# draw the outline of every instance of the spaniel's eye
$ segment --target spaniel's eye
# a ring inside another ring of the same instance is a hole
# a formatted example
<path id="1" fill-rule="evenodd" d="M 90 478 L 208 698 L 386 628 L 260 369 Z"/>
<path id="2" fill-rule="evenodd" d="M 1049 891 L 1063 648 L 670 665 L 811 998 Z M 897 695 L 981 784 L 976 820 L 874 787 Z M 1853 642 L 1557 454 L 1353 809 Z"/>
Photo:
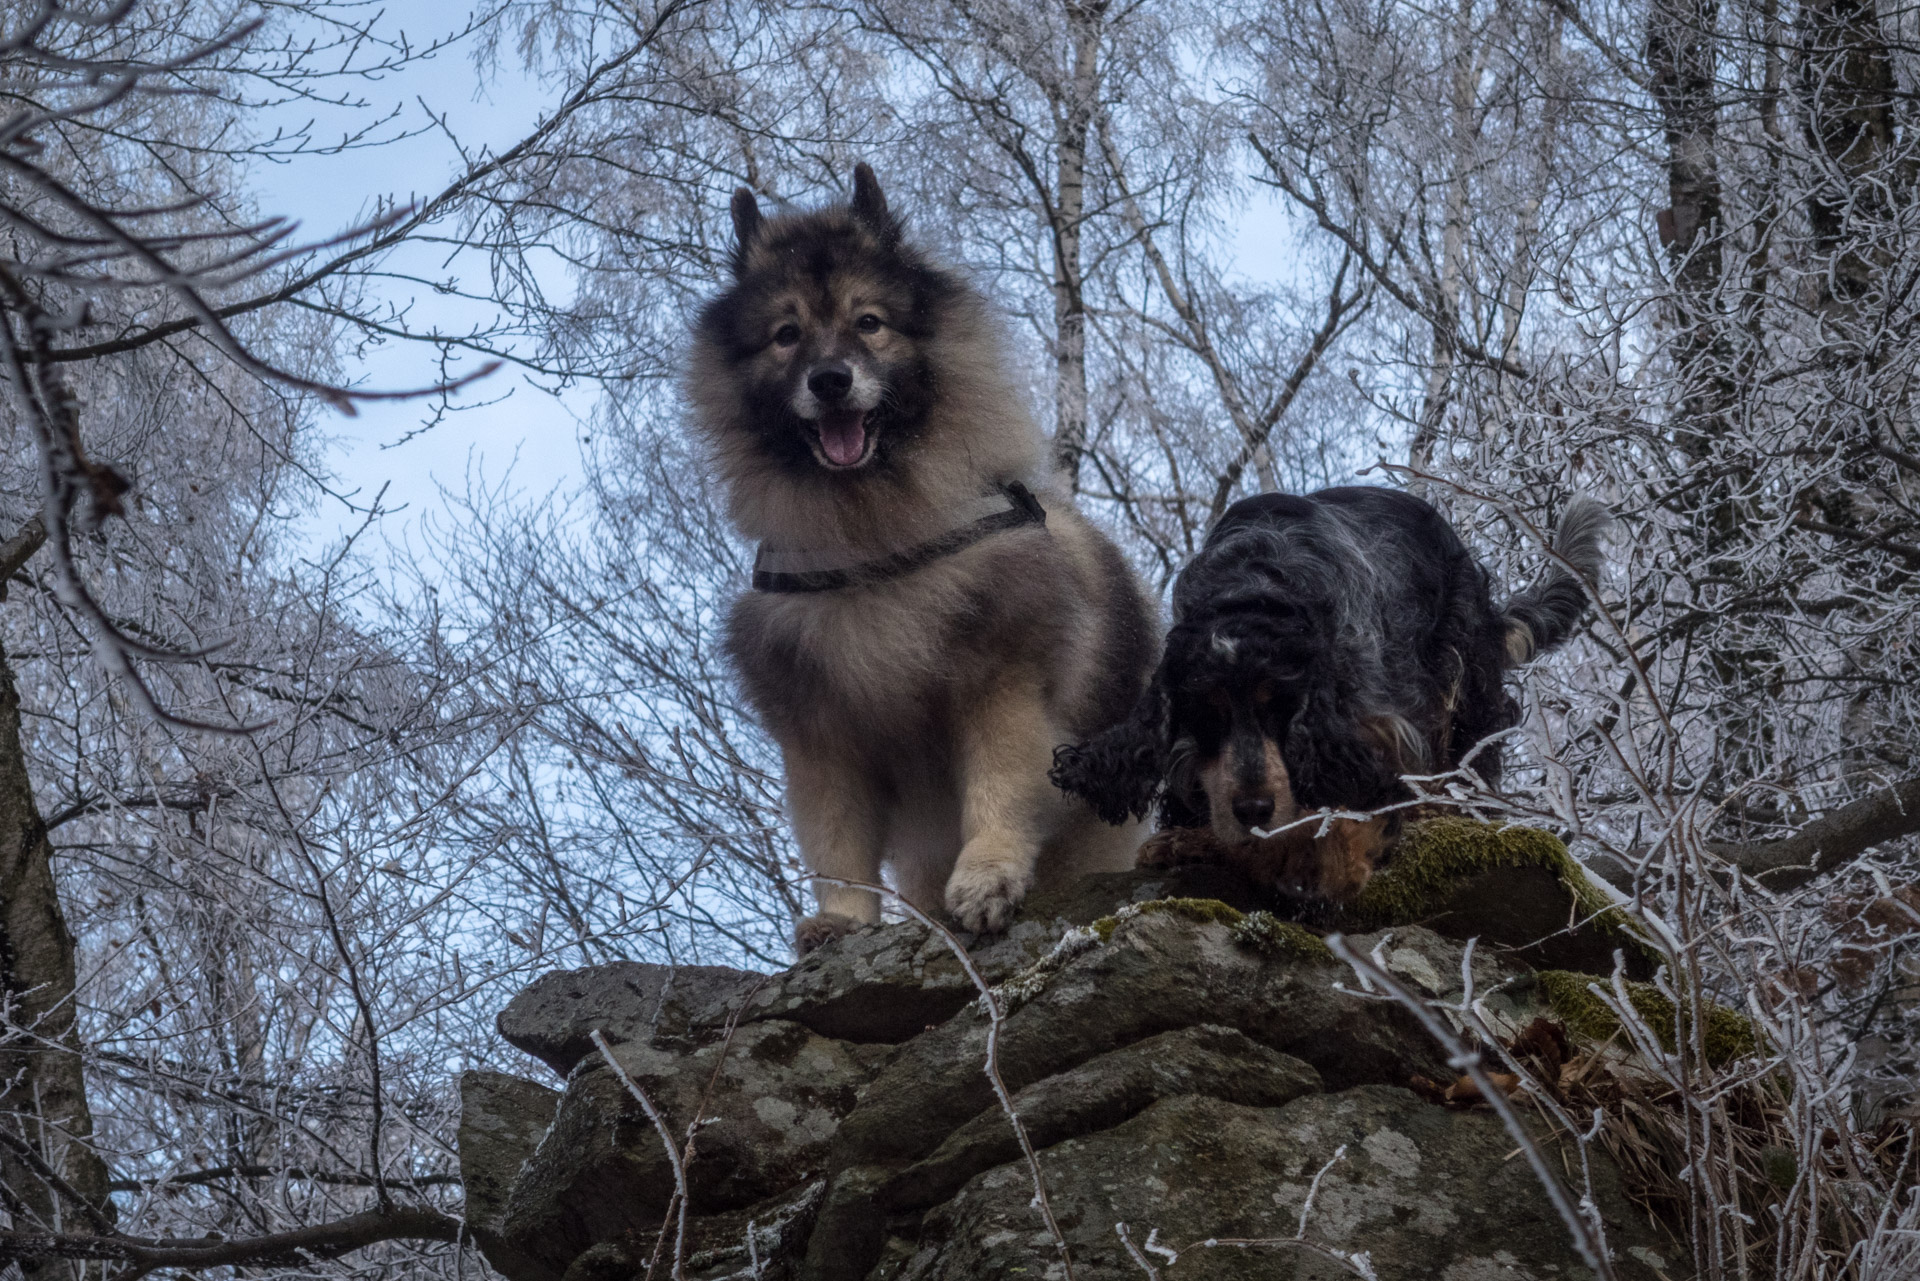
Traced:
<path id="1" fill-rule="evenodd" d="M 1253 692 L 1253 700 L 1256 705 L 1264 707 L 1273 701 L 1274 689 L 1271 682 L 1263 681 L 1256 686 Z"/>
<path id="2" fill-rule="evenodd" d="M 787 323 L 780 326 L 774 333 L 774 342 L 778 345 L 784 347 L 791 347 L 799 341 L 801 334 L 799 327 L 792 323 Z"/>
<path id="3" fill-rule="evenodd" d="M 883 322 L 878 315 L 871 313 L 864 313 L 856 320 L 856 327 L 859 332 L 869 334 L 877 332 L 882 326 Z"/>

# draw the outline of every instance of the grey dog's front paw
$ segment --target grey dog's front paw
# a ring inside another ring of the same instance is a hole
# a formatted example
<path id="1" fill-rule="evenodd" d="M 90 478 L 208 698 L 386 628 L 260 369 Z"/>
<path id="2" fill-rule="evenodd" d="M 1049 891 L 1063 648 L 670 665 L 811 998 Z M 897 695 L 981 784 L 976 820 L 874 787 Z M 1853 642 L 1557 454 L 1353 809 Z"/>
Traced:
<path id="1" fill-rule="evenodd" d="M 858 928 L 859 923 L 851 918 L 837 913 L 820 913 L 801 920 L 796 928 L 794 938 L 796 954 L 802 957 Z"/>
<path id="2" fill-rule="evenodd" d="M 1018 904 L 1025 896 L 1031 884 L 1031 874 L 1015 864 L 999 860 L 983 860 L 971 863 L 963 856 L 946 887 L 945 899 L 948 910 L 965 931 L 982 934 L 997 934 L 1006 928 Z"/>

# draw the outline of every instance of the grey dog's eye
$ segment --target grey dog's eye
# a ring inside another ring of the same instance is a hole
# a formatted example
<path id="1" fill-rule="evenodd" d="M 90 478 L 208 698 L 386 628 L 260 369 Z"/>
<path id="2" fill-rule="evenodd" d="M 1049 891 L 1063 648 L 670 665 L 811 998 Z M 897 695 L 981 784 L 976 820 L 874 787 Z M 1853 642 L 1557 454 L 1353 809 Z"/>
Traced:
<path id="1" fill-rule="evenodd" d="M 881 318 L 872 313 L 861 314 L 856 323 L 856 328 L 863 333 L 873 333 L 878 331 L 882 326 Z"/>
<path id="2" fill-rule="evenodd" d="M 774 340 L 779 346 L 791 346 L 798 342 L 800 335 L 800 329 L 796 324 L 788 323 L 781 326 L 775 331 Z"/>

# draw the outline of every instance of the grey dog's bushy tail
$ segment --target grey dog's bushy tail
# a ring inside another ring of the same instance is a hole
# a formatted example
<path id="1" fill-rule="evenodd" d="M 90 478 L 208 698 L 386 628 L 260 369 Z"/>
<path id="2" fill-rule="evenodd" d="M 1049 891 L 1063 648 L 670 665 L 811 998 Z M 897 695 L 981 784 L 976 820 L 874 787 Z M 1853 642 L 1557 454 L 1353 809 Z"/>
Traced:
<path id="1" fill-rule="evenodd" d="M 1604 558 L 1600 542 L 1612 519 L 1601 502 L 1580 496 L 1569 502 L 1553 538 L 1553 550 L 1564 564 L 1555 562 L 1539 582 L 1510 598 L 1502 614 L 1509 666 L 1516 666 L 1567 641 L 1585 610 L 1590 589 L 1596 593 Z"/>

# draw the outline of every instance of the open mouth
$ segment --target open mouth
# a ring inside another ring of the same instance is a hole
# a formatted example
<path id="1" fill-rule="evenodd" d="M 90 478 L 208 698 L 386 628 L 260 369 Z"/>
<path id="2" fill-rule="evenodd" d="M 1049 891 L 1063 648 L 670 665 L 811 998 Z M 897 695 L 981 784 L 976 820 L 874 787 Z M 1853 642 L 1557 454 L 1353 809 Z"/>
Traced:
<path id="1" fill-rule="evenodd" d="M 823 412 L 815 422 L 814 453 L 822 465 L 834 470 L 847 470 L 860 467 L 868 461 L 872 453 L 877 434 L 869 430 L 867 411 L 855 409 L 831 409 Z"/>

